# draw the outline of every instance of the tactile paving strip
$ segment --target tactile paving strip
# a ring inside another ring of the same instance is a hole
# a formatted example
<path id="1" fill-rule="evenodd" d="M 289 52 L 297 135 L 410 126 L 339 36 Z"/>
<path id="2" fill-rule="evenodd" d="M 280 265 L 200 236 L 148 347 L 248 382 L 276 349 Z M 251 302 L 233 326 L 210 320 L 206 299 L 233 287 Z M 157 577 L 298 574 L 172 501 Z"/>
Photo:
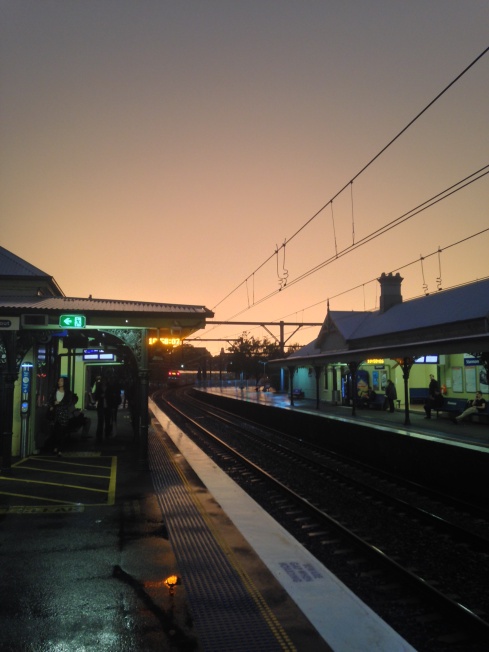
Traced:
<path id="1" fill-rule="evenodd" d="M 296 649 L 266 606 L 254 592 L 249 579 L 234 566 L 211 530 L 203 514 L 178 471 L 170 459 L 162 439 L 151 427 L 149 433 L 149 456 L 154 488 L 164 516 L 171 542 L 183 580 L 195 627 L 202 649 L 206 652 L 276 652 Z"/>

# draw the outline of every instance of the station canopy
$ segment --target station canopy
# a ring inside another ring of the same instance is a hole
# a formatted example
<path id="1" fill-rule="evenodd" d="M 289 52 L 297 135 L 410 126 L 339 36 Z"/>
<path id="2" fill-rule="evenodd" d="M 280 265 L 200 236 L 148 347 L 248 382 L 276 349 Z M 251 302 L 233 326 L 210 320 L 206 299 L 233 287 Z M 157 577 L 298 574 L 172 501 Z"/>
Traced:
<path id="1" fill-rule="evenodd" d="M 189 305 L 93 298 L 67 297 L 52 277 L 0 246 L 0 331 L 66 331 L 68 337 L 76 332 L 81 342 L 84 338 L 82 334 L 86 332 L 119 329 L 146 329 L 154 332 L 155 337 L 184 339 L 193 333 L 205 327 L 206 319 L 213 317 L 213 312 L 201 305 Z"/>

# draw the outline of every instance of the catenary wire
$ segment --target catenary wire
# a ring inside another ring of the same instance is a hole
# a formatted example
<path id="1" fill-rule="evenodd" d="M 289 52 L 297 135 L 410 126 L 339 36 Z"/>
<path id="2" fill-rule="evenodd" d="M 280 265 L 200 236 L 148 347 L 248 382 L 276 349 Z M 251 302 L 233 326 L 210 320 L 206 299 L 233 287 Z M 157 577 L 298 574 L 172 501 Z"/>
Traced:
<path id="1" fill-rule="evenodd" d="M 287 314 L 280 318 L 269 321 L 278 323 L 299 312 L 304 312 L 312 309 L 322 304 L 364 287 L 379 280 L 375 277 L 367 281 L 364 281 L 360 284 L 344 290 L 312 304 Z M 489 232 L 489 227 L 465 237 L 442 248 L 440 246 L 434 251 L 423 256 L 424 260 L 460 245 L 472 239 Z M 420 259 L 417 258 L 408 262 L 403 265 L 392 270 L 388 273 L 394 273 L 399 272 L 411 266 L 418 264 Z M 227 319 L 232 320 L 247 310 L 244 310 Z M 220 325 L 216 325 L 209 328 L 207 332 L 210 332 L 220 327 Z M 449 289 L 465 285 L 473 281 L 452 286 Z M 409 299 L 414 299 L 419 297 L 415 296 Z M 198 337 L 192 339 L 198 341 Z M 227 339 L 225 336 L 221 339 Z M 234 336 L 228 335 L 229 338 Z"/>
<path id="2" fill-rule="evenodd" d="M 289 281 L 287 285 L 274 290 L 257 300 L 252 307 L 259 305 L 279 293 L 287 289 L 334 262 L 338 259 L 354 251 L 424 211 L 478 180 L 489 174 L 488 164 L 459 182 L 444 190 L 370 234 L 366 236 L 353 245 L 349 246 L 295 278 Z M 231 320 L 247 311 L 250 308 L 245 308 L 229 318 Z"/>
<path id="3" fill-rule="evenodd" d="M 294 233 L 289 238 L 284 240 L 283 247 L 292 240 L 311 223 L 314 219 L 320 215 L 325 208 L 333 202 L 335 198 L 342 194 L 346 188 L 362 175 L 381 155 L 405 133 L 423 114 L 427 111 L 489 51 L 489 47 L 487 47 L 439 93 L 395 136 L 365 165 L 327 202 L 317 211 Z M 278 249 L 269 256 L 244 280 L 240 283 L 232 290 L 212 308 L 213 311 L 227 299 L 231 296 L 254 274 L 266 265 L 278 252 Z"/>

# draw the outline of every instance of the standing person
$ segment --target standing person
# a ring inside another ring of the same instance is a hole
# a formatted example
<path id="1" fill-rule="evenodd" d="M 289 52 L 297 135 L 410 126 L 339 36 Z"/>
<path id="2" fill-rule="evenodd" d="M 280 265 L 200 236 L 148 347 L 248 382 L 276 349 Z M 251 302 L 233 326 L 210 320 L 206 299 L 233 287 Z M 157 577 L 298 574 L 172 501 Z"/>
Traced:
<path id="1" fill-rule="evenodd" d="M 388 407 L 391 413 L 395 411 L 394 402 L 397 398 L 397 393 L 396 388 L 392 380 L 388 380 L 385 390 L 385 399 L 383 407 L 383 410 L 387 410 Z"/>
<path id="2" fill-rule="evenodd" d="M 470 416 L 482 412 L 486 407 L 486 403 L 480 391 L 475 393 L 475 399 L 468 401 L 468 407 L 458 416 L 454 418 L 454 423 L 457 423 Z"/>
<path id="3" fill-rule="evenodd" d="M 430 381 L 428 389 L 428 396 L 426 400 L 424 405 L 424 409 L 426 414 L 425 419 L 431 419 L 431 411 L 439 409 L 443 404 L 443 397 L 441 393 L 440 386 L 438 382 L 435 378 L 433 374 L 430 374 Z"/>
<path id="4" fill-rule="evenodd" d="M 67 378 L 59 376 L 56 388 L 51 395 L 49 403 L 49 411 L 53 427 L 54 453 L 59 455 L 61 454 L 66 434 L 68 423 L 71 415 L 70 410 L 72 403 L 72 395 Z"/>
<path id="5" fill-rule="evenodd" d="M 110 430 L 108 434 L 106 431 L 106 436 L 110 436 L 114 434 L 117 426 L 117 415 L 119 407 L 121 404 L 121 388 L 119 383 L 114 379 L 113 379 L 107 383 L 107 402 L 110 413 Z"/>
<path id="6" fill-rule="evenodd" d="M 101 442 L 105 434 L 106 438 L 110 437 L 111 431 L 111 417 L 112 415 L 109 395 L 107 389 L 107 383 L 105 379 L 100 377 L 96 382 L 95 388 L 93 392 L 93 397 L 97 405 L 97 426 L 96 435 L 97 441 Z"/>

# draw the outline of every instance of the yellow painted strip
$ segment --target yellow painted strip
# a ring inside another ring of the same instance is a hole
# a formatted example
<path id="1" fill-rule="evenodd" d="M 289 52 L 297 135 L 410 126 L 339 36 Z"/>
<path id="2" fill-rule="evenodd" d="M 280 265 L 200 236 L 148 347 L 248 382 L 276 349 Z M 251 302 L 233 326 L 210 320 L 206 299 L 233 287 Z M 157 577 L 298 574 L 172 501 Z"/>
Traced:
<path id="1" fill-rule="evenodd" d="M 110 463 L 111 457 L 107 457 L 108 461 L 106 464 L 90 464 L 79 462 L 75 462 L 69 461 L 65 458 L 61 457 L 44 457 L 34 456 L 36 457 L 26 458 L 20 462 L 17 462 L 14 466 L 18 468 L 23 468 L 23 464 L 28 461 L 45 462 L 55 465 L 66 467 L 87 467 L 95 469 L 106 469 L 110 468 Z"/>
<path id="2" fill-rule="evenodd" d="M 206 522 L 216 541 L 226 555 L 241 578 L 245 587 L 257 606 L 283 650 L 287 652 L 298 652 L 295 646 L 261 594 L 254 584 L 252 579 L 240 565 L 233 551 L 218 532 L 203 505 L 193 490 L 187 478 L 176 462 L 163 437 L 158 434 L 159 439 L 162 443 L 168 458 L 179 475 L 186 489 L 200 513 Z"/>
<path id="3" fill-rule="evenodd" d="M 112 459 L 111 472 L 108 493 L 108 497 L 107 504 L 111 506 L 115 504 L 116 489 L 117 469 L 117 456 L 113 456 Z"/>
<path id="4" fill-rule="evenodd" d="M 66 471 L 53 469 L 49 469 L 44 467 L 36 467 L 24 465 L 21 468 L 21 470 L 27 469 L 28 470 L 41 471 L 47 473 L 51 473 L 68 475 L 73 476 L 78 476 L 90 478 L 109 479 L 110 475 L 101 475 L 85 473 L 79 473 L 72 471 Z M 108 472 L 109 468 L 108 467 L 104 467 Z"/>
<path id="5" fill-rule="evenodd" d="M 54 506 L 47 505 L 43 506 L 13 506 L 4 508 L 0 507 L 0 514 L 4 514 L 13 513 L 17 514 L 50 513 L 63 513 L 84 512 L 84 504 L 63 504 Z"/>
<path id="6" fill-rule="evenodd" d="M 30 494 L 25 495 L 25 494 L 16 493 L 10 492 L 0 492 L 0 495 L 26 499 L 30 499 L 35 500 L 51 502 L 59 504 L 73 504 L 75 505 L 80 503 L 70 503 L 69 501 L 49 498 L 47 498 L 40 496 L 34 496 Z"/>
<path id="7" fill-rule="evenodd" d="M 18 478 L 14 478 L 10 476 L 8 479 L 12 482 L 16 482 L 29 484 L 44 485 L 59 487 L 63 487 L 85 491 L 88 491 L 100 493 L 107 493 L 108 490 L 85 487 L 77 485 L 73 485 L 64 483 L 59 483 L 43 481 L 30 480 Z"/>

